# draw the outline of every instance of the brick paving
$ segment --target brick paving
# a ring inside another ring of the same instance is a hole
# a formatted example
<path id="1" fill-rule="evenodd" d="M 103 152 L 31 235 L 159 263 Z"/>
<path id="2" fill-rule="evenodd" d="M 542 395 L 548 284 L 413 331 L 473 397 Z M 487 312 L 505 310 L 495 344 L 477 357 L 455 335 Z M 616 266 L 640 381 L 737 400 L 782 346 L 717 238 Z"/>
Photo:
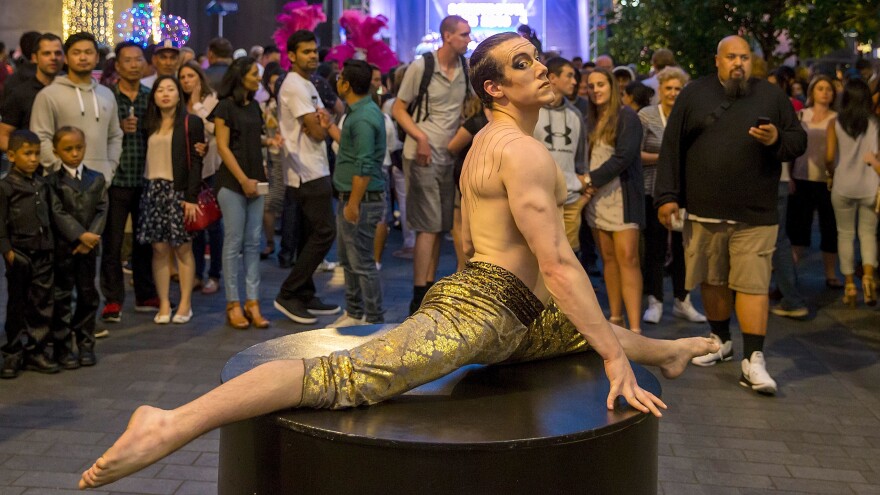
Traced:
<path id="1" fill-rule="evenodd" d="M 800 282 L 813 307 L 809 319 L 800 322 L 771 316 L 766 350 L 769 370 L 781 386 L 777 398 L 761 397 L 737 385 L 741 344 L 734 325 L 736 359 L 710 368 L 692 368 L 676 381 L 661 379 L 669 411 L 661 422 L 659 452 L 659 493 L 668 495 L 794 493 L 849 494 L 880 494 L 880 311 L 862 306 L 852 311 L 838 302 L 840 292 L 825 291 L 817 254 L 808 258 Z M 193 398 L 218 384 L 220 370 L 229 358 L 242 349 L 268 339 L 323 326 L 336 317 L 322 317 L 314 327 L 292 324 L 270 306 L 285 273 L 272 260 L 263 262 L 262 307 L 274 324 L 267 330 L 236 331 L 224 325 L 224 295 L 194 295 L 195 318 L 189 325 L 154 326 L 149 315 L 134 313 L 131 291 L 125 304 L 122 323 L 109 326 L 111 337 L 98 342 L 98 366 L 49 376 L 27 372 L 17 379 L 0 382 L 0 495 L 75 493 L 78 476 L 122 432 L 133 409 L 143 403 L 169 408 Z M 144 471 L 93 493 L 114 494 L 216 494 L 219 434 L 215 430 Z M 392 232 L 382 273 L 388 322 L 404 318 L 411 292 L 411 262 L 389 256 L 400 244 L 399 232 Z M 707 326 L 674 319 L 669 301 L 661 324 L 644 328 L 652 337 L 673 338 L 707 333 Z M 317 275 L 322 297 L 334 302 L 342 301 L 342 272 L 338 270 Z M 446 274 L 455 267 L 451 244 L 444 241 L 441 268 Z M 0 320 L 5 321 L 6 290 L 0 296 Z"/>

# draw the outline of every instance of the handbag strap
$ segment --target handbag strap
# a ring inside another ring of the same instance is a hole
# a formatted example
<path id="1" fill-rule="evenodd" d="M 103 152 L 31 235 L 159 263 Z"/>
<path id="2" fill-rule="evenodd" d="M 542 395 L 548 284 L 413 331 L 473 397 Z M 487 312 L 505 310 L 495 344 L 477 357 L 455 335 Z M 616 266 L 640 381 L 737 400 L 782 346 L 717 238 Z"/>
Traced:
<path id="1" fill-rule="evenodd" d="M 189 118 L 189 114 L 184 112 L 185 143 L 186 147 L 185 153 L 187 161 L 188 169 L 191 169 L 191 152 L 189 130 L 189 124 L 188 126 Z"/>

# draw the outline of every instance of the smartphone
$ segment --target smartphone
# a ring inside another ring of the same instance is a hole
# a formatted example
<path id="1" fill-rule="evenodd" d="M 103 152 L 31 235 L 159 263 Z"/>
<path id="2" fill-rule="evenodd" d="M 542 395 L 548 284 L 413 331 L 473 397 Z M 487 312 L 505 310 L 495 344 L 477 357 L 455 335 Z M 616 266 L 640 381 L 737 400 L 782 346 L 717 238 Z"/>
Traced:
<path id="1" fill-rule="evenodd" d="M 257 185 L 257 194 L 260 195 L 267 195 L 269 192 L 269 183 L 267 182 L 258 182 Z"/>
<path id="2" fill-rule="evenodd" d="M 767 125 L 771 123 L 771 121 L 769 117 L 758 117 L 757 119 L 754 127 L 759 127 L 763 125 Z"/>

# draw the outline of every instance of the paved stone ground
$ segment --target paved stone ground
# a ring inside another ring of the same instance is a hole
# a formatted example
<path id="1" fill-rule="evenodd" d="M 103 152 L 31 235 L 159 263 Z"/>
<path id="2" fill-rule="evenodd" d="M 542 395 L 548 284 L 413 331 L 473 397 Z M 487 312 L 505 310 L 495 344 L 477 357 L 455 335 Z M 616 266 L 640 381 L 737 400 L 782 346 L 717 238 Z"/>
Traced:
<path id="1" fill-rule="evenodd" d="M 692 368 L 677 381 L 661 380 L 669 411 L 661 422 L 658 492 L 668 495 L 700 493 L 723 494 L 793 493 L 850 494 L 880 493 L 880 311 L 864 308 L 849 311 L 838 301 L 840 293 L 824 291 L 817 255 L 811 257 L 801 283 L 814 308 L 806 322 L 771 317 L 767 347 L 770 373 L 780 382 L 780 394 L 774 398 L 761 397 L 737 385 L 741 351 L 734 361 L 709 368 Z M 48 376 L 29 372 L 14 380 L 0 382 L 0 495 L 73 493 L 79 474 L 112 443 L 124 428 L 133 409 L 143 403 L 169 408 L 191 399 L 217 385 L 221 368 L 234 353 L 261 341 L 313 328 L 294 324 L 271 308 L 271 301 L 286 273 L 269 260 L 263 263 L 263 309 L 274 325 L 268 330 L 237 331 L 224 326 L 222 293 L 212 296 L 195 295 L 195 318 L 189 325 L 154 326 L 150 316 L 133 313 L 131 292 L 125 305 L 122 323 L 109 326 L 111 337 L 98 342 L 99 366 Z M 216 494 L 219 433 L 214 431 L 188 445 L 179 452 L 137 474 L 94 493 Z M 403 319 L 411 292 L 411 263 L 388 256 L 382 271 L 389 322 Z M 672 318 L 669 301 L 661 324 L 645 328 L 648 336 L 673 338 L 707 333 L 707 327 Z M 327 300 L 341 301 L 342 272 L 319 274 L 317 283 Z M 450 242 L 443 242 L 442 271 L 448 274 L 455 265 Z M 393 232 L 387 253 L 400 244 L 399 233 Z M 5 290 L 0 296 L 0 320 L 5 321 Z M 323 317 L 314 328 L 328 324 L 335 317 Z M 738 337 L 734 348 L 742 349 Z"/>

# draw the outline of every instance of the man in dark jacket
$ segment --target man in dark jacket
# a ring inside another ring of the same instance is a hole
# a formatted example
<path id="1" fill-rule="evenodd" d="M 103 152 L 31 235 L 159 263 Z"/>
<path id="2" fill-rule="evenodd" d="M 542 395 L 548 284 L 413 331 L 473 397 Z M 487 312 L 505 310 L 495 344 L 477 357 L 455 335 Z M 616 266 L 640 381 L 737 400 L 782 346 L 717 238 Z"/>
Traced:
<path id="1" fill-rule="evenodd" d="M 732 359 L 733 355 L 729 326 L 733 305 L 733 291 L 737 292 L 735 308 L 743 335 L 744 353 L 740 383 L 760 393 L 775 394 L 777 386 L 766 370 L 762 347 L 767 328 L 768 298 L 772 256 L 777 234 L 777 195 L 782 161 L 789 161 L 805 152 L 807 138 L 787 97 L 779 88 L 764 81 L 751 79 L 751 51 L 747 41 L 737 36 L 730 36 L 720 42 L 715 59 L 719 74 L 705 77 L 686 87 L 677 100 L 667 125 L 660 154 L 655 191 L 655 202 L 661 222 L 668 228 L 682 217 L 680 208 L 687 207 L 687 219 L 684 224 L 686 255 L 686 290 L 700 285 L 713 339 L 721 345 L 719 351 L 695 358 L 693 364 L 705 366 Z"/>

